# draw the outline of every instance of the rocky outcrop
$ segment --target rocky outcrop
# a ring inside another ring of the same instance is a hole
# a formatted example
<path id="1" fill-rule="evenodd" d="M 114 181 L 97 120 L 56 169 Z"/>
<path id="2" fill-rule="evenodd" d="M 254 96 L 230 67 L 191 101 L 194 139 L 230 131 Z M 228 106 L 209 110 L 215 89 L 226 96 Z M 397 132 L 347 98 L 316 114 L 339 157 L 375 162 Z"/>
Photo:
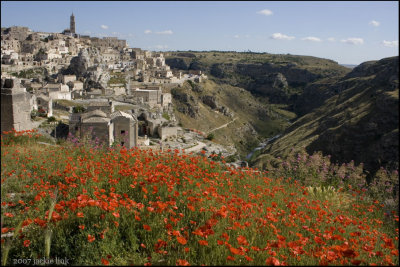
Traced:
<path id="1" fill-rule="evenodd" d="M 202 95 L 202 99 L 201 97 L 203 103 L 210 107 L 211 109 L 215 109 L 219 108 L 219 106 L 215 96 L 208 95 L 204 95 L 203 97 Z"/>
<path id="2" fill-rule="evenodd" d="M 96 68 L 89 68 L 85 76 L 86 78 L 84 85 L 84 88 L 90 88 L 103 89 L 107 88 L 107 84 L 110 79 L 111 78 L 109 73 L 107 70 L 103 70 L 103 68 L 98 67 Z"/>
<path id="3" fill-rule="evenodd" d="M 364 63 L 354 69 L 346 78 L 335 84 L 326 83 L 324 88 L 319 93 L 320 101 L 326 98 L 321 106 L 302 117 L 290 126 L 282 137 L 272 144 L 267 146 L 264 153 L 283 157 L 289 153 L 289 147 L 303 146 L 310 155 L 315 151 L 321 151 L 326 155 L 330 155 L 333 162 L 347 163 L 354 159 L 356 164 L 364 163 L 364 168 L 373 174 L 382 166 L 391 170 L 398 169 L 399 165 L 398 143 L 399 107 L 399 89 L 398 85 L 399 69 L 398 56 L 371 63 Z M 308 86 L 310 96 L 318 90 L 318 84 Z M 334 94 L 330 98 L 329 94 Z M 310 102 L 315 101 L 311 98 Z"/>
<path id="4" fill-rule="evenodd" d="M 173 69 L 186 70 L 188 70 L 190 67 L 191 59 L 189 58 L 166 58 L 165 63 Z"/>
<path id="5" fill-rule="evenodd" d="M 183 92 L 179 90 L 171 90 L 171 93 L 173 97 L 177 102 L 176 103 L 176 109 L 180 112 L 193 118 L 197 118 L 199 112 L 199 108 L 197 100 L 191 95 L 187 93 Z"/>
<path id="6" fill-rule="evenodd" d="M 211 109 L 216 110 L 223 114 L 224 115 L 229 117 L 233 117 L 233 112 L 231 112 L 229 108 L 221 105 L 218 102 L 216 97 L 214 96 L 209 95 L 205 95 L 201 97 L 202 102 L 206 105 L 210 107 Z"/>
<path id="7" fill-rule="evenodd" d="M 110 76 L 107 70 L 100 65 L 101 61 L 99 51 L 95 48 L 88 48 L 86 49 L 81 49 L 77 57 L 72 58 L 70 64 L 68 68 L 64 74 L 75 74 L 78 78 L 81 77 L 85 78 L 84 87 L 86 89 L 94 88 L 101 89 L 106 88 L 109 80 Z"/>

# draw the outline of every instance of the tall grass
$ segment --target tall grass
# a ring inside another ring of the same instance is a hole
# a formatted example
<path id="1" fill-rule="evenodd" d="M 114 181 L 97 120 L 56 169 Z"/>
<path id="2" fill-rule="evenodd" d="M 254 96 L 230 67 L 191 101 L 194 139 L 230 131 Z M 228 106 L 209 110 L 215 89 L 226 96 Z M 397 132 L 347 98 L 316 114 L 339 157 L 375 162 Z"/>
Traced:
<path id="1" fill-rule="evenodd" d="M 1 144 L 2 162 L 1 176 L 2 220 L 2 264 L 15 265 L 15 259 L 65 258 L 73 265 L 299 265 L 371 265 L 398 265 L 398 213 L 386 214 L 379 200 L 374 199 L 366 192 L 346 182 L 327 188 L 328 182 L 308 188 L 303 181 L 287 176 L 284 171 L 280 177 L 270 178 L 268 173 L 250 169 L 234 169 L 199 155 L 186 154 L 178 150 L 162 152 L 158 151 L 134 149 L 82 146 L 67 143 L 61 146 L 43 146 L 35 141 L 35 136 L 16 132 L 2 136 Z"/>

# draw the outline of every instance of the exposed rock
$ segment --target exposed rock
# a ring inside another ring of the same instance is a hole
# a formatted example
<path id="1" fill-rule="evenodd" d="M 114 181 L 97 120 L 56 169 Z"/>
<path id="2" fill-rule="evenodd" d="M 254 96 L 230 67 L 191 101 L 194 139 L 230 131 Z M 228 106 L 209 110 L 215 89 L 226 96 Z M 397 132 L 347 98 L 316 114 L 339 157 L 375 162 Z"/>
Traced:
<path id="1" fill-rule="evenodd" d="M 355 68 L 353 73 L 337 84 L 327 85 L 320 94 L 321 99 L 328 97 L 329 93 L 335 93 L 332 97 L 326 99 L 320 107 L 300 118 L 287 129 L 284 135 L 275 142 L 267 146 L 264 153 L 282 157 L 290 153 L 290 148 L 303 146 L 310 155 L 315 151 L 321 151 L 326 155 L 330 155 L 333 162 L 347 163 L 354 159 L 355 164 L 365 163 L 363 167 L 371 173 L 375 172 L 382 166 L 390 170 L 398 169 L 399 165 L 398 143 L 399 101 L 398 81 L 399 67 L 398 57 L 393 57 L 374 62 L 366 62 Z"/>
<path id="2" fill-rule="evenodd" d="M 165 63 L 173 69 L 186 70 L 188 70 L 191 62 L 191 59 L 187 58 L 166 58 Z"/>
<path id="3" fill-rule="evenodd" d="M 218 109 L 219 107 L 219 105 L 217 101 L 215 96 L 207 95 L 206 95 L 201 98 L 203 103 L 210 107 L 212 109 Z"/>

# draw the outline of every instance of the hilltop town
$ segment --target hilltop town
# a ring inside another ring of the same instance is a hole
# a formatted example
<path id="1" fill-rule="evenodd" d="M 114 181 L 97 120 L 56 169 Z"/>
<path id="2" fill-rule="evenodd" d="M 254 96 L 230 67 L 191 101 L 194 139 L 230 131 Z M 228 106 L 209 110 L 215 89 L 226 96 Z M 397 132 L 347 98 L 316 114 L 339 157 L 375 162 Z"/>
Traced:
<path id="1" fill-rule="evenodd" d="M 117 144 L 128 147 L 185 149 L 189 152 L 199 152 L 203 149 L 209 153 L 223 153 L 227 155 L 235 153 L 234 147 L 228 151 L 223 147 L 213 143 L 196 131 L 182 128 L 174 115 L 171 93 L 172 88 L 181 87 L 185 82 L 198 83 L 208 78 L 200 71 L 174 71 L 166 64 L 164 54 L 129 47 L 126 40 L 121 40 L 116 37 L 108 37 L 100 38 L 77 34 L 74 14 L 70 18 L 70 27 L 61 33 L 34 32 L 26 27 L 15 26 L 1 29 L 1 63 L 2 68 L 1 79 L 1 131 L 18 130 L 27 130 L 35 128 L 43 129 L 56 138 L 68 135 L 78 137 L 90 132 L 91 136 L 111 146 Z"/>

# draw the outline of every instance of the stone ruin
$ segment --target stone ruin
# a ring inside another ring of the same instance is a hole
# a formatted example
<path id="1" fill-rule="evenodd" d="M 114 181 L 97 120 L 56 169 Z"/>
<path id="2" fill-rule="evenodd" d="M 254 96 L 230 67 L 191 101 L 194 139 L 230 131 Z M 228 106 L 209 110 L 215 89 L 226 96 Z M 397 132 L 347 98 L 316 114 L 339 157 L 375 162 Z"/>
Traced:
<path id="1" fill-rule="evenodd" d="M 16 79 L 1 79 L 1 132 L 5 131 L 9 131 L 13 129 L 13 128 L 18 131 L 27 130 L 33 129 L 33 125 L 31 121 L 31 115 L 32 107 L 30 103 L 31 98 L 31 94 L 25 90 L 27 89 L 20 86 L 20 80 Z"/>

